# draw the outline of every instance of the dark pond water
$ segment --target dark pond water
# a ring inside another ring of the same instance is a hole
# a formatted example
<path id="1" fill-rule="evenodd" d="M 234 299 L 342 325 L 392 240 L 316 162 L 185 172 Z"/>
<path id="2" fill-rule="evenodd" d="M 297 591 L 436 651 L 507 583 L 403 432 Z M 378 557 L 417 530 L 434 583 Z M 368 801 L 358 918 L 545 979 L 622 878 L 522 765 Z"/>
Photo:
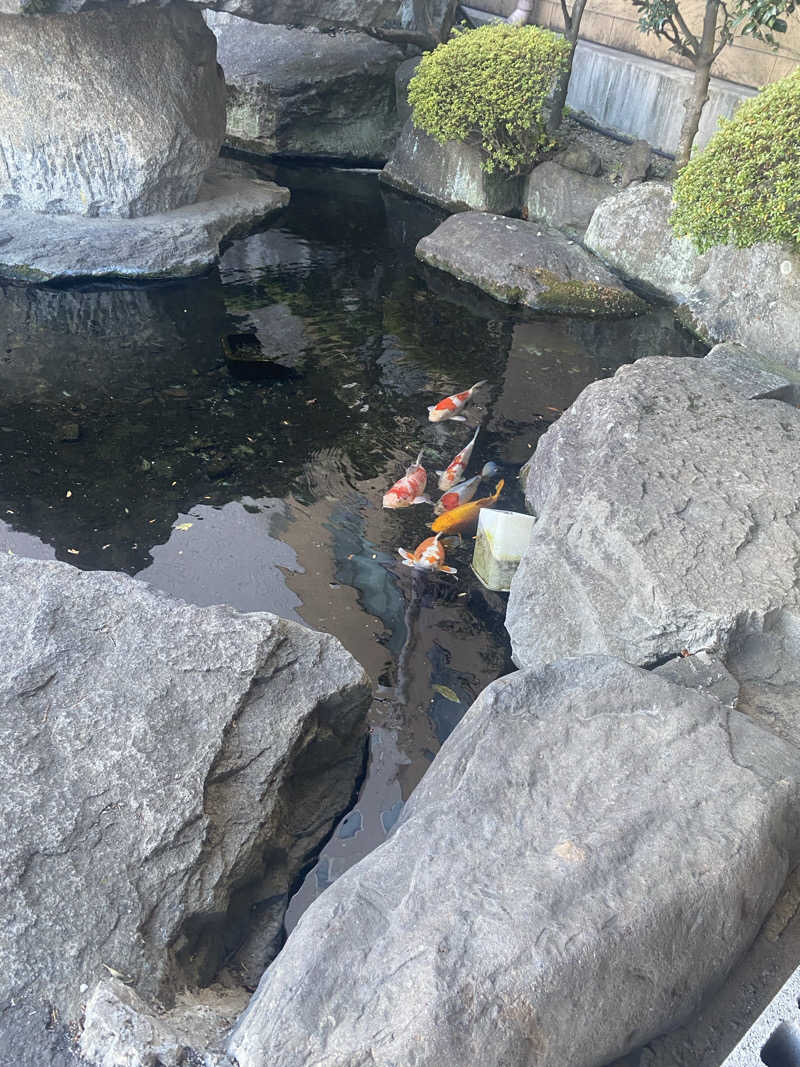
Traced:
<path id="1" fill-rule="evenodd" d="M 336 876 L 382 840 L 441 743 L 483 686 L 510 668 L 503 618 L 505 597 L 485 591 L 469 571 L 470 547 L 448 554 L 460 575 L 420 579 L 399 564 L 397 546 L 413 548 L 427 533 L 430 508 L 382 511 L 381 496 L 424 445 L 428 469 L 446 464 L 482 423 L 471 471 L 493 459 L 507 476 L 506 507 L 520 507 L 514 476 L 544 431 L 586 384 L 643 355 L 696 353 L 665 310 L 620 323 L 554 320 L 525 321 L 492 302 L 419 269 L 413 245 L 443 217 L 435 210 L 380 189 L 375 173 L 281 169 L 273 174 L 292 189 L 291 207 L 266 230 L 232 243 L 213 274 L 179 284 L 0 289 L 0 551 L 63 560 L 85 569 L 119 569 L 196 604 L 229 603 L 244 611 L 268 610 L 335 634 L 366 668 L 379 688 L 372 710 L 369 767 L 356 806 L 342 820 L 292 902 L 287 924 Z M 222 338 L 253 333 L 283 369 L 258 381 L 236 375 L 223 358 Z M 470 425 L 427 423 L 427 405 L 482 378 L 490 382 L 470 411 Z"/>

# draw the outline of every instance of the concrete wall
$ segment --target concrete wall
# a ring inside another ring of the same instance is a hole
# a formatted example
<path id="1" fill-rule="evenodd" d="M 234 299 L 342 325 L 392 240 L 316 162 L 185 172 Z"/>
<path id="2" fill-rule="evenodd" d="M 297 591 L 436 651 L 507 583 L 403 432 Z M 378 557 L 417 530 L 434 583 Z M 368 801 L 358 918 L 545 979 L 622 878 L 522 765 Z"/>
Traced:
<path id="1" fill-rule="evenodd" d="M 757 88 L 783 77 L 796 67 L 800 60 L 800 13 L 789 17 L 789 27 L 786 35 L 776 35 L 780 45 L 776 53 L 767 46 L 748 38 L 738 38 L 735 44 L 723 50 L 713 68 L 718 78 Z M 647 58 L 660 60 L 672 66 L 689 67 L 687 62 L 669 51 L 669 45 L 651 34 L 645 35 L 638 30 L 638 13 L 629 0 L 590 0 L 582 18 L 581 35 L 586 40 Z M 563 23 L 559 0 L 535 0 L 533 22 L 563 32 Z M 692 29 L 700 32 L 705 0 L 680 0 L 681 11 Z M 472 5 L 495 15 L 508 16 L 516 6 L 515 0 L 480 0 Z"/>

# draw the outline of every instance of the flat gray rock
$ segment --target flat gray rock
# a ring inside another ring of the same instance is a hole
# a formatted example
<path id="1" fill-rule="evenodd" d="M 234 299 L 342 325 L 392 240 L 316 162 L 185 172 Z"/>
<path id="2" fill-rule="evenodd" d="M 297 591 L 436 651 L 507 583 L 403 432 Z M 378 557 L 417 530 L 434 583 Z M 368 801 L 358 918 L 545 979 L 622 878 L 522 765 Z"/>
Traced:
<path id="1" fill-rule="evenodd" d="M 397 829 L 388 841 L 343 875 L 310 907 L 265 975 L 228 1046 L 240 1067 L 406 1067 L 491 1067 L 535 1063 L 537 1067 L 599 1067 L 690 1015 L 752 940 L 798 854 L 798 750 L 706 695 L 606 657 L 586 657 L 504 677 L 486 689 L 452 733 L 403 810 Z"/>
<path id="2" fill-rule="evenodd" d="M 0 848 L 0 1063 L 24 1067 L 63 1062 L 57 1049 L 74 1033 L 88 993 L 100 979 L 116 976 L 147 1001 L 170 1005 L 178 988 L 210 982 L 225 960 L 239 982 L 255 982 L 276 949 L 289 888 L 348 800 L 361 764 L 369 686 L 365 673 L 335 639 L 265 613 L 242 615 L 227 607 L 199 608 L 175 601 L 122 574 L 81 572 L 64 564 L 2 556 L 0 560 L 0 809 L 4 831 Z"/>
<path id="3" fill-rule="evenodd" d="M 431 234 L 420 241 L 416 248 L 417 259 L 453 275 L 460 281 L 471 283 L 502 302 L 553 314 L 576 314 L 588 317 L 624 317 L 645 310 L 646 304 L 629 290 L 592 255 L 557 231 L 540 224 L 479 212 L 470 212 L 450 216 Z"/>
<path id="4" fill-rule="evenodd" d="M 655 357 L 622 367 L 613 378 L 591 384 L 539 441 L 527 478 L 526 502 L 538 519 L 527 551 L 513 581 L 506 619 L 516 664 L 537 668 L 564 655 L 604 651 L 640 665 L 653 665 L 682 651 L 708 649 L 724 657 L 733 636 L 758 631 L 775 610 L 800 607 L 797 573 L 800 565 L 800 466 L 800 410 L 777 401 L 745 399 L 705 370 L 703 360 Z"/>
<path id="5" fill-rule="evenodd" d="M 574 238 L 581 240 L 598 204 L 604 199 L 615 194 L 616 190 L 607 181 L 581 173 L 557 162 L 546 161 L 533 169 L 525 182 L 524 201 L 528 220 L 540 220 Z"/>
<path id="6" fill-rule="evenodd" d="M 792 368 L 800 369 L 800 254 L 788 246 L 761 243 L 745 250 L 721 245 L 699 256 L 689 238 L 675 238 L 668 221 L 671 210 L 671 187 L 663 183 L 647 182 L 630 187 L 597 207 L 584 239 L 584 244 L 624 277 L 637 281 L 659 295 L 676 303 L 683 320 L 709 343 L 736 341 Z"/>
<path id="7" fill-rule="evenodd" d="M 736 707 L 739 694 L 739 684 L 717 656 L 702 650 L 691 655 L 679 656 L 654 669 L 656 674 L 677 684 L 699 689 L 714 697 L 726 706 Z"/>
<path id="8" fill-rule="evenodd" d="M 208 12 L 206 18 L 218 41 L 217 57 L 226 74 L 228 122 L 226 140 L 231 146 L 264 155 L 279 154 L 311 158 L 320 157 L 352 161 L 386 162 L 400 128 L 395 102 L 394 72 L 403 59 L 401 49 L 359 33 L 326 33 L 272 26 L 260 26 L 229 14 Z"/>
<path id="9" fill-rule="evenodd" d="M 713 374 L 721 378 L 733 389 L 749 399 L 778 399 L 793 403 L 800 398 L 800 376 L 797 371 L 786 368 L 735 342 L 724 342 L 714 346 L 704 358 L 704 366 Z"/>
<path id="10" fill-rule="evenodd" d="M 418 197 L 453 211 L 487 211 L 503 213 L 520 211 L 522 188 L 522 178 L 507 178 L 499 174 L 487 174 L 482 167 L 483 157 L 479 147 L 452 140 L 441 144 L 422 130 L 416 128 L 410 116 L 405 122 L 391 156 L 380 175 L 381 182 L 412 196 Z"/>
<path id="11" fill-rule="evenodd" d="M 107 276 L 142 279 L 191 276 L 205 272 L 218 258 L 220 241 L 235 232 L 248 230 L 289 203 L 289 191 L 271 182 L 239 177 L 229 172 L 224 162 L 207 174 L 197 202 L 171 211 L 136 219 L 53 216 L 0 209 L 0 275 L 17 281 L 38 282 L 74 277 Z"/>
<path id="12" fill-rule="evenodd" d="M 0 208 L 61 215 L 140 217 L 179 207 L 195 201 L 205 173 L 219 152 L 225 129 L 225 85 L 216 63 L 214 39 L 198 11 L 184 5 L 133 7 L 110 6 L 74 17 L 28 18 L 0 16 L 3 72 L 0 90 Z M 40 226 L 58 226 L 56 220 L 44 219 Z"/>

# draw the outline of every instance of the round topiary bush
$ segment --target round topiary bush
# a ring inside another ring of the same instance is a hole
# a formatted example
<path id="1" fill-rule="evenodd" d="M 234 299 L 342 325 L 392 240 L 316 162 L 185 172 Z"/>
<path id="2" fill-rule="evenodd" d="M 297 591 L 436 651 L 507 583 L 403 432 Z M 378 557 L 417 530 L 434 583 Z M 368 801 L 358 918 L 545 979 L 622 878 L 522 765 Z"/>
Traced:
<path id="1" fill-rule="evenodd" d="M 743 103 L 730 120 L 721 120 L 720 128 L 704 150 L 687 164 L 676 180 L 674 194 L 676 207 L 671 217 L 674 232 L 679 236 L 690 236 L 700 252 L 720 244 L 748 247 L 756 243 L 788 241 L 800 246 L 800 68 Z"/>
<path id="2" fill-rule="evenodd" d="M 565 65 L 570 47 L 563 38 L 538 27 L 493 23 L 471 31 L 455 31 L 450 40 L 424 55 L 409 85 L 408 99 L 413 111 L 413 123 L 442 143 L 457 140 L 480 145 L 485 155 L 483 166 L 486 172 L 502 171 L 512 176 L 530 168 L 538 155 L 549 143 L 544 127 L 542 109 L 555 78 Z"/>

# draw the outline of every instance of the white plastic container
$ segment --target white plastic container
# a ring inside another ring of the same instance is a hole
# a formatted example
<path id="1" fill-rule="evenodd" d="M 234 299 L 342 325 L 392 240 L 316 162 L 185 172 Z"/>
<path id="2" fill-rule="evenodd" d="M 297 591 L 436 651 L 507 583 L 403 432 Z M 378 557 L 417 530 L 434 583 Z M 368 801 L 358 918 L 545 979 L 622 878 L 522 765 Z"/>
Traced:
<path id="1" fill-rule="evenodd" d="M 494 591 L 509 591 L 513 576 L 527 547 L 535 521 L 534 517 L 526 514 L 487 508 L 482 508 L 480 512 L 472 564 L 472 569 L 484 586 Z"/>

